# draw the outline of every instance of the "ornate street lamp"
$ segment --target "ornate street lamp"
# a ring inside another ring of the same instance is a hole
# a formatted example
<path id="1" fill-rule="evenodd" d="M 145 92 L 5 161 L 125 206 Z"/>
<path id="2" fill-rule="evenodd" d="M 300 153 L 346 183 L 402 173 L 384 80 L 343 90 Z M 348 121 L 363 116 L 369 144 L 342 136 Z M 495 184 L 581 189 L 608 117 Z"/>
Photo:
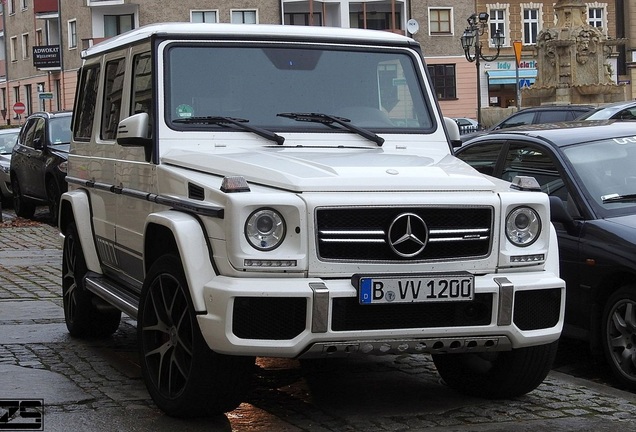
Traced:
<path id="1" fill-rule="evenodd" d="M 482 44 L 479 37 L 484 34 L 489 17 L 488 13 L 484 12 L 472 15 L 467 19 L 468 25 L 460 39 L 462 47 L 464 51 L 466 59 L 470 62 L 475 62 L 477 73 L 477 119 L 480 126 L 482 125 L 481 114 L 481 94 L 480 71 L 480 59 L 488 62 L 495 61 L 499 56 L 501 47 L 505 42 L 505 38 L 500 29 L 497 29 L 491 40 L 493 45 L 497 50 L 494 56 L 487 56 L 482 53 Z"/>

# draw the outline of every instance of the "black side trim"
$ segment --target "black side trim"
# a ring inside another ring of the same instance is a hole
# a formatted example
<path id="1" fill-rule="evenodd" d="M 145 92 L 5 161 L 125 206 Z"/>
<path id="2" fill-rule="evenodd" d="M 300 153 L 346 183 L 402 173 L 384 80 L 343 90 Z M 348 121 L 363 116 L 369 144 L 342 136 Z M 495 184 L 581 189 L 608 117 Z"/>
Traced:
<path id="1" fill-rule="evenodd" d="M 66 176 L 66 182 L 83 186 L 83 187 L 106 191 L 115 194 L 119 194 L 160 204 L 180 210 L 186 211 L 205 216 L 214 217 L 224 219 L 224 209 L 220 207 L 214 206 L 204 203 L 178 197 L 159 195 L 103 183 Z"/>

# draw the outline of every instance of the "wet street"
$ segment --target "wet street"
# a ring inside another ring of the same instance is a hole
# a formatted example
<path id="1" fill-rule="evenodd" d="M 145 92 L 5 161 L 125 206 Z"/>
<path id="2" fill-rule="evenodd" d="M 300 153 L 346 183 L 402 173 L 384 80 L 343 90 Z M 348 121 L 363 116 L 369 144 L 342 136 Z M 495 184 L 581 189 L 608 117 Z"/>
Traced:
<path id="1" fill-rule="evenodd" d="M 340 360 L 309 365 L 286 359 L 257 359 L 254 382 L 247 399 L 238 409 L 216 418 L 183 420 L 167 417 L 154 406 L 142 381 L 137 359 L 135 321 L 125 318 L 113 337 L 100 340 L 80 340 L 69 337 L 64 322 L 61 295 L 61 249 L 57 230 L 47 222 L 46 213 L 40 214 L 36 222 L 17 219 L 10 211 L 5 210 L 0 228 L 0 430 L 93 431 L 278 431 L 287 432 L 366 431 L 528 431 L 547 430 L 572 431 L 636 430 L 636 394 L 619 389 L 602 364 L 593 360 L 584 344 L 562 340 L 555 367 L 543 384 L 527 395 L 509 400 L 488 400 L 463 396 L 446 387 L 440 380 L 430 357 L 426 355 L 409 355 Z M 34 416 L 8 416 L 8 408 L 14 401 L 32 401 L 23 411 Z"/>

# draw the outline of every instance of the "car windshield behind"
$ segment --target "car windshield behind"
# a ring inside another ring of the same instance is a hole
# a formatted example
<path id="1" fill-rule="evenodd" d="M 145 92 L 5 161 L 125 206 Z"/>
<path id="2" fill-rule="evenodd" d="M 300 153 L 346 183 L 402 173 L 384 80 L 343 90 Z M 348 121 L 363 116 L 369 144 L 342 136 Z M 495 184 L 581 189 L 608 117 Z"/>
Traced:
<path id="1" fill-rule="evenodd" d="M 316 113 L 342 118 L 358 127 L 383 131 L 425 130 L 432 126 L 430 108 L 425 101 L 414 63 L 415 59 L 406 50 L 334 49 L 300 47 L 249 47 L 198 45 L 184 45 L 175 43 L 168 50 L 166 69 L 166 120 L 174 129 L 205 128 L 209 129 L 236 130 L 226 124 L 183 121 L 188 118 L 225 117 L 247 121 L 249 125 L 281 131 L 308 130 L 347 130 L 333 123 L 308 122 L 276 115 L 282 113 Z"/>
<path id="2" fill-rule="evenodd" d="M 564 153 L 580 178 L 582 185 L 586 188 L 586 193 L 595 207 L 605 214 L 620 214 L 633 213 L 636 209 L 636 173 L 633 168 L 636 164 L 636 137 L 623 137 L 578 145 L 564 149 Z"/>
<path id="3" fill-rule="evenodd" d="M 14 132 L 4 133 L 0 133 L 0 154 L 10 154 L 13 148 L 16 143 L 17 137 L 19 133 L 19 129 Z"/>

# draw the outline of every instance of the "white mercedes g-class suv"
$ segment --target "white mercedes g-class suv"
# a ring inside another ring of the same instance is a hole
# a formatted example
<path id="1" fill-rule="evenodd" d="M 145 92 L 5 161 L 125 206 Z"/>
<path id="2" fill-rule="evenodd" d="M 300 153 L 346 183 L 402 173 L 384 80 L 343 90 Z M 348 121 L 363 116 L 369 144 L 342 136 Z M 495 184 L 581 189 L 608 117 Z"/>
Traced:
<path id="1" fill-rule="evenodd" d="M 213 414 L 233 410 L 245 397 L 256 356 L 304 359 L 387 354 L 430 354 L 447 385 L 472 395 L 499 398 L 523 394 L 536 388 L 551 369 L 563 323 L 565 287 L 558 275 L 557 245 L 546 194 L 530 190 L 534 179 L 520 178 L 512 184 L 482 175 L 452 155 L 452 140 L 458 138 L 456 125 L 441 116 L 419 44 L 409 38 L 386 32 L 320 27 L 170 23 L 139 28 L 86 49 L 78 78 L 67 179 L 69 187 L 60 204 L 59 227 L 63 240 L 63 296 L 66 323 L 71 336 L 105 336 L 117 331 L 122 312 L 136 319 L 143 379 L 158 407 L 174 417 Z"/>

